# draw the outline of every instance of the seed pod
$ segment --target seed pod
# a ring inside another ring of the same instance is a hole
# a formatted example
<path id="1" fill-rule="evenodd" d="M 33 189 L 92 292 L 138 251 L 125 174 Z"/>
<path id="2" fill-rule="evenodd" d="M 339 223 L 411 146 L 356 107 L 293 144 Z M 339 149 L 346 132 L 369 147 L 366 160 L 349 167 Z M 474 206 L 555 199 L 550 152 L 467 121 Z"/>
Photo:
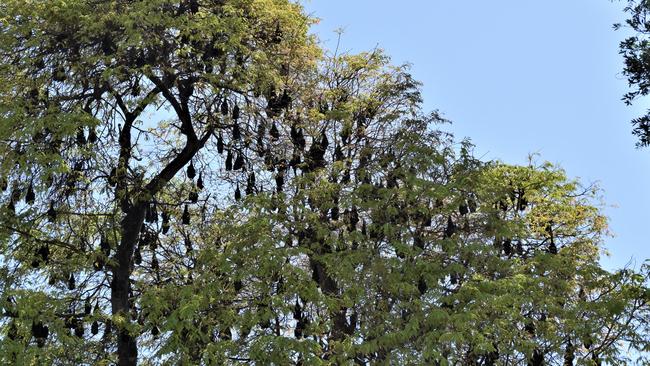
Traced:
<path id="1" fill-rule="evenodd" d="M 188 207 L 188 205 L 185 205 L 184 210 L 182 217 L 182 224 L 185 225 L 189 225 L 190 223 L 190 215 Z"/>
<path id="2" fill-rule="evenodd" d="M 187 176 L 189 179 L 193 179 L 195 177 L 196 173 L 196 171 L 193 165 L 193 161 L 192 163 L 191 161 L 187 169 Z"/>
<path id="3" fill-rule="evenodd" d="M 151 264 L 151 268 L 156 271 L 159 269 L 159 264 L 157 258 L 154 253 L 154 255 L 152 257 Z"/>
<path id="4" fill-rule="evenodd" d="M 0 177 L 0 191 L 3 192 L 7 190 L 8 186 L 8 182 L 6 178 L 4 177 Z"/>

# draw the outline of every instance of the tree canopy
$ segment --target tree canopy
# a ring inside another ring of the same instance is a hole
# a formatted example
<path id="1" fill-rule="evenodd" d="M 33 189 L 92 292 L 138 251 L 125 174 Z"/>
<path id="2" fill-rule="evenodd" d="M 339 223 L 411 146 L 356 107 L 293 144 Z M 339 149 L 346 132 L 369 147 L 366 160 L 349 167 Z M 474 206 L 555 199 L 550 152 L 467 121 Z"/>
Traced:
<path id="1" fill-rule="evenodd" d="M 382 365 L 560 365 L 626 364 L 648 349 L 648 268 L 607 272 L 598 264 L 608 225 L 599 208 L 600 190 L 571 179 L 559 167 L 532 159 L 527 167 L 477 159 L 468 140 L 459 142 L 443 130 L 446 122 L 438 113 L 423 111 L 419 85 L 406 66 L 394 66 L 382 51 L 328 55 L 308 32 L 314 21 L 298 4 L 284 0 L 9 1 L 0 4 L 0 220 L 1 274 L 0 361 L 10 364 Z"/>

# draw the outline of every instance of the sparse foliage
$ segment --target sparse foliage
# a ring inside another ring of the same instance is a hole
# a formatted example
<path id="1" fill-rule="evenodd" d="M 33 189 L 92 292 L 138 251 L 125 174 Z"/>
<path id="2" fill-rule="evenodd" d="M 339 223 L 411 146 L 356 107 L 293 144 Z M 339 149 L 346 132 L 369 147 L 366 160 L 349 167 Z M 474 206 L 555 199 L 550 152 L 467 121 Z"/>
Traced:
<path id="1" fill-rule="evenodd" d="M 648 95 L 650 91 L 650 20 L 648 16 L 650 13 L 650 3 L 645 0 L 628 0 L 628 4 L 625 8 L 625 12 L 629 13 L 629 18 L 625 22 L 625 26 L 635 33 L 620 43 L 620 54 L 624 56 L 625 67 L 622 73 L 627 77 L 631 91 L 624 95 L 623 99 L 626 104 L 631 105 L 635 99 Z M 637 145 L 640 147 L 650 145 L 650 111 L 645 115 L 637 118 L 632 121 L 634 127 L 633 132 L 639 139 Z M 622 24 L 615 24 L 613 28 L 618 29 L 622 27 Z"/>

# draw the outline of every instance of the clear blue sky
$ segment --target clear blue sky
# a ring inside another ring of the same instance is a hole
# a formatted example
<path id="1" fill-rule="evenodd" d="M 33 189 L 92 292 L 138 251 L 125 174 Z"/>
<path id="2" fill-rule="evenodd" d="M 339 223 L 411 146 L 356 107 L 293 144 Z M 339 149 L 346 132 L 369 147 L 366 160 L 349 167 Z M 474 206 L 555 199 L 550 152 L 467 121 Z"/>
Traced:
<path id="1" fill-rule="evenodd" d="M 606 245 L 612 256 L 602 260 L 607 268 L 621 267 L 634 257 L 637 266 L 650 256 L 650 150 L 636 150 L 629 121 L 650 105 L 642 100 L 632 107 L 625 106 L 620 100 L 628 85 L 621 75 L 622 59 L 618 53 L 618 44 L 626 32 L 612 30 L 612 23 L 624 21 L 623 2 L 604 0 L 557 0 L 535 1 L 507 0 L 488 1 L 480 0 L 459 1 L 451 0 L 311 0 L 304 3 L 308 11 L 322 21 L 315 29 L 325 46 L 332 48 L 336 42 L 335 28 L 344 28 L 341 50 L 355 52 L 380 47 L 393 57 L 395 63 L 413 63 L 413 75 L 424 84 L 425 108 L 439 110 L 455 123 L 450 127 L 458 138 L 469 137 L 476 145 L 476 155 L 509 163 L 525 164 L 529 153 L 540 153 L 542 159 L 561 165 L 571 177 L 578 177 L 585 183 L 598 182 L 604 191 L 607 214 L 614 237 L 608 239 Z"/>

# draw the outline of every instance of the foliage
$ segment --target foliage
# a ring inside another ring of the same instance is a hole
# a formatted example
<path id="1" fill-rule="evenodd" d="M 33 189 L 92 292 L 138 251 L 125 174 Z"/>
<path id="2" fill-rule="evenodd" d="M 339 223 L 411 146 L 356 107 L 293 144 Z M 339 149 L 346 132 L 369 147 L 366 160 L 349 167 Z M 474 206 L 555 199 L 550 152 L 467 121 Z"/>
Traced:
<path id="1" fill-rule="evenodd" d="M 627 77 L 629 85 L 632 90 L 622 97 L 626 104 L 631 105 L 633 101 L 639 97 L 648 95 L 650 88 L 650 47 L 648 35 L 650 34 L 650 22 L 648 19 L 650 8 L 650 3 L 645 0 L 628 0 L 628 4 L 624 10 L 631 15 L 624 23 L 635 33 L 620 43 L 620 54 L 624 56 L 625 67 L 622 73 Z M 645 115 L 637 118 L 632 121 L 634 128 L 633 132 L 639 139 L 637 146 L 646 146 L 650 145 L 650 111 Z M 620 24 L 615 24 L 613 28 L 618 29 L 623 26 Z"/>
<path id="2" fill-rule="evenodd" d="M 550 164 L 519 166 L 477 160 L 468 141 L 458 143 L 440 129 L 446 121 L 436 113 L 423 113 L 419 85 L 404 67 L 394 67 L 381 51 L 350 55 L 325 56 L 307 34 L 311 20 L 298 5 L 282 0 L 16 1 L 1 3 L 0 161 L 0 178 L 7 184 L 0 198 L 0 225 L 2 306 L 0 358 L 6 364 L 274 364 L 278 365 L 381 364 L 494 365 L 499 364 L 626 364 L 625 345 L 640 351 L 648 347 L 647 270 L 606 273 L 597 262 L 607 223 L 595 205 L 599 191 L 568 179 L 562 170 Z"/>

